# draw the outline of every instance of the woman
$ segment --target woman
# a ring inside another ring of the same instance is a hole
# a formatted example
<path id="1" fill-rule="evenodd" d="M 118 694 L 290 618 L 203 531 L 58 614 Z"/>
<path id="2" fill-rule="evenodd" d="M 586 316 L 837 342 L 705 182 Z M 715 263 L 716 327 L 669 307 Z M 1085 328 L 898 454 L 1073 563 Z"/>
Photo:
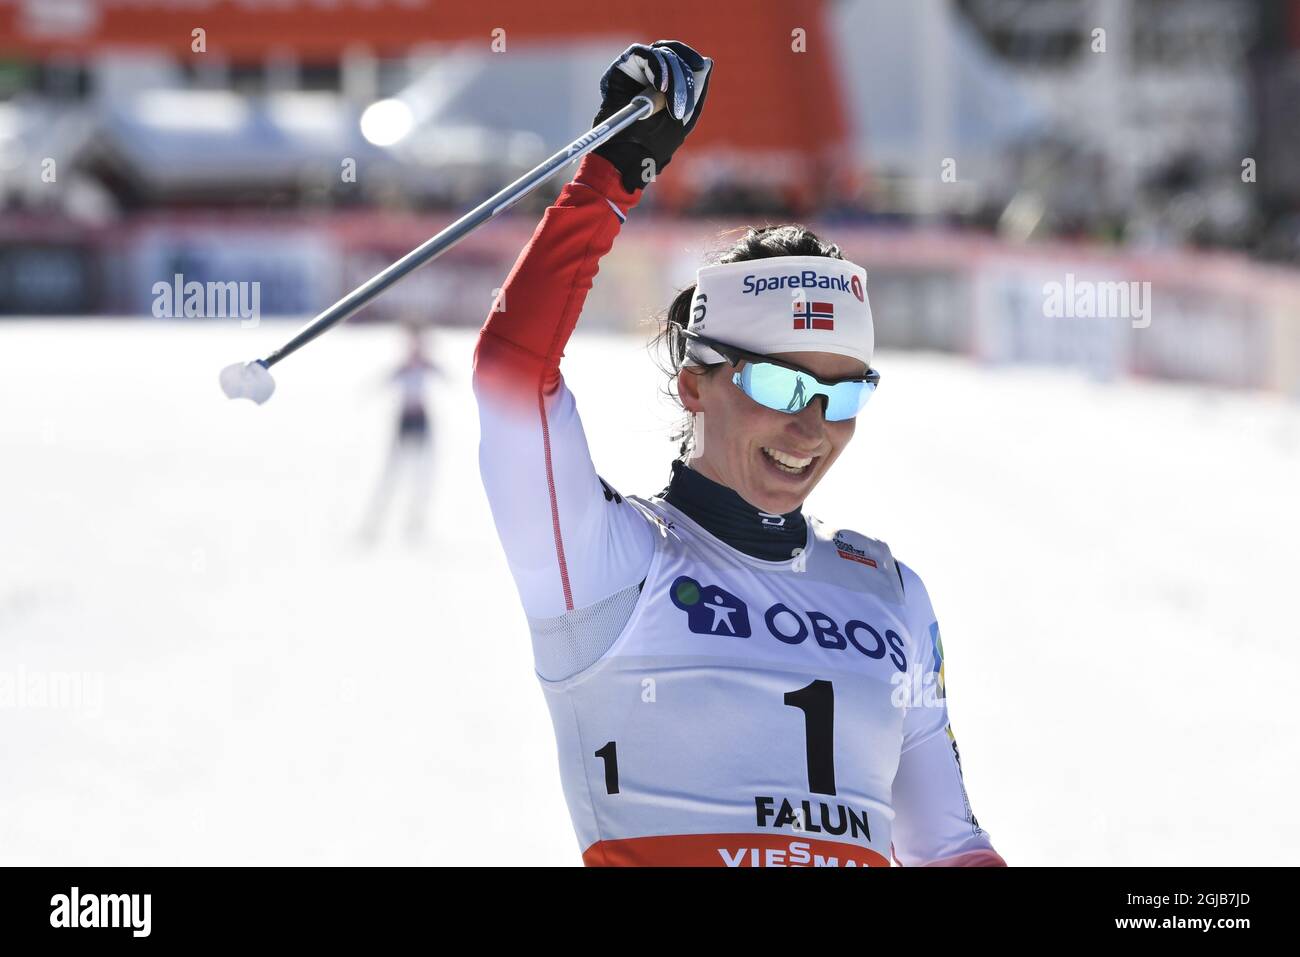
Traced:
<path id="1" fill-rule="evenodd" d="M 572 395 L 558 364 L 599 265 L 654 171 L 664 167 L 699 119 L 713 63 L 682 43 L 630 46 L 602 78 L 600 122 L 648 84 L 666 93 L 668 108 L 585 157 L 515 264 L 476 345 L 474 383 L 481 420 L 480 468 L 500 536 L 530 624 L 536 664 L 555 727 L 565 794 L 586 864 L 827 865 L 1004 864 L 969 809 L 943 695 L 941 647 L 925 586 L 883 543 L 804 514 L 802 503 L 842 452 L 878 377 L 870 368 L 873 340 L 865 271 L 796 225 L 754 230 L 672 302 L 666 327 L 680 400 L 691 418 L 668 487 L 652 498 L 621 495 L 596 474 Z"/>

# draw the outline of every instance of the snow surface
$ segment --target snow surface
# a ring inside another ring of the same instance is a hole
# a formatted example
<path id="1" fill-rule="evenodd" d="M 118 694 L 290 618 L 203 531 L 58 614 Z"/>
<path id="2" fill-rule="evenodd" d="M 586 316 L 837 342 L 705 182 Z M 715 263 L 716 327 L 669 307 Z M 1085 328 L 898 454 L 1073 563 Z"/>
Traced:
<path id="1" fill-rule="evenodd" d="M 578 864 L 578 850 L 561 793 L 550 724 L 532 668 L 526 626 L 478 478 L 477 419 L 469 381 L 474 332 L 439 330 L 432 347 L 451 378 L 435 382 L 436 479 L 426 540 L 407 542 L 394 507 L 386 536 L 367 546 L 355 534 L 392 434 L 395 398 L 378 381 L 400 359 L 403 342 L 392 327 L 341 327 L 276 368 L 277 393 L 265 407 L 225 400 L 216 381 L 222 366 L 270 351 L 294 324 L 79 322 L 0 322 L 0 862 L 11 864 Z M 1300 409 L 1283 399 L 1187 386 L 1093 382 L 1066 371 L 982 367 L 951 356 L 879 355 L 884 379 L 851 445 L 807 505 L 810 512 L 885 540 L 926 579 L 943 628 L 951 713 L 974 809 L 1002 854 L 1013 864 L 1296 864 L 1299 843 L 1285 816 L 1300 782 L 1291 691 L 1298 656 L 1294 604 L 1300 569 Z M 602 475 L 623 492 L 655 493 L 668 479 L 670 409 L 638 336 L 579 335 L 564 361 Z M 58 674 L 80 676 L 81 701 L 43 708 L 36 692 Z"/>

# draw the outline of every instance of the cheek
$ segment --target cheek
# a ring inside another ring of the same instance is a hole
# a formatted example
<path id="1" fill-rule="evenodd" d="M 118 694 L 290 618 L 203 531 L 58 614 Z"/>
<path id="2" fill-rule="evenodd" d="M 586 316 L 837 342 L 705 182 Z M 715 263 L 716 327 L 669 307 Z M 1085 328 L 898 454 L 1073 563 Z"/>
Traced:
<path id="1" fill-rule="evenodd" d="M 854 435 L 856 424 L 856 419 L 851 419 L 843 422 L 833 423 L 827 423 L 829 437 L 836 456 L 845 448 Z"/>
<path id="2" fill-rule="evenodd" d="M 728 451 L 728 456 L 744 457 L 752 444 L 762 436 L 772 432 L 774 424 L 778 428 L 783 424 L 780 413 L 766 409 L 749 399 L 728 379 L 718 375 L 717 379 L 709 384 L 709 389 L 701 393 L 702 407 L 712 422 L 712 434 Z"/>
<path id="3" fill-rule="evenodd" d="M 727 378 L 725 372 L 715 372 L 701 390 L 701 409 L 716 422 L 733 424 L 742 420 L 746 411 L 739 401 L 745 398 L 738 388 Z"/>

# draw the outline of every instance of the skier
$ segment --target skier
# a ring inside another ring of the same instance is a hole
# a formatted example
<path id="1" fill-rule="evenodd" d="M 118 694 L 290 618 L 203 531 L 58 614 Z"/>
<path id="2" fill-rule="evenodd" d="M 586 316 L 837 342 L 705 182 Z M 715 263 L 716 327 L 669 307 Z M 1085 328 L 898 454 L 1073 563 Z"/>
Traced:
<path id="1" fill-rule="evenodd" d="M 677 40 L 630 46 L 602 75 L 599 123 L 649 84 L 666 94 L 668 108 L 634 125 L 584 158 L 516 261 L 476 346 L 473 382 L 481 419 L 480 470 L 500 538 L 530 626 L 535 663 L 554 724 L 564 793 L 587 865 L 855 866 L 901 864 L 1004 865 L 969 807 L 948 715 L 938 628 L 923 581 L 881 542 L 806 514 L 802 504 L 844 448 L 879 377 L 871 367 L 873 334 L 865 271 L 798 225 L 754 229 L 672 301 L 662 337 L 671 348 L 677 393 L 689 417 L 667 487 L 652 497 L 622 495 L 596 473 L 575 403 L 558 366 L 597 270 L 653 173 L 661 171 L 700 119 L 713 62 Z M 834 316 L 817 329 L 791 328 L 790 301 L 813 290 Z"/>
<path id="2" fill-rule="evenodd" d="M 804 378 L 798 377 L 795 382 L 795 386 L 790 401 L 781 411 L 796 412 L 802 410 L 806 403 L 806 399 L 804 387 Z"/>
<path id="3" fill-rule="evenodd" d="M 399 474 L 405 472 L 409 480 L 409 499 L 406 527 L 407 539 L 414 540 L 422 534 L 429 491 L 433 451 L 425 394 L 429 376 L 446 377 L 446 373 L 428 357 L 420 327 L 407 325 L 407 354 L 403 362 L 385 377 L 385 384 L 396 385 L 400 394 L 397 426 L 380 476 L 371 497 L 359 535 L 362 541 L 371 542 L 375 539 Z"/>

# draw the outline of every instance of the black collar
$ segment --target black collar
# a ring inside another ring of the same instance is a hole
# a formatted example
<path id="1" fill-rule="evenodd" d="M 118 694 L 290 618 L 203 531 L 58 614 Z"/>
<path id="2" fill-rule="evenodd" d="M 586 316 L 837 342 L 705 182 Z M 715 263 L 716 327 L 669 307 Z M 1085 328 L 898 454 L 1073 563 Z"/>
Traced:
<path id="1" fill-rule="evenodd" d="M 794 551 L 807 545 L 807 526 L 801 507 L 781 515 L 763 512 L 745 500 L 731 488 L 715 482 L 678 460 L 673 460 L 671 480 L 659 496 L 680 510 L 710 533 L 732 547 L 753 557 L 770 561 L 785 561 L 793 557 Z"/>

